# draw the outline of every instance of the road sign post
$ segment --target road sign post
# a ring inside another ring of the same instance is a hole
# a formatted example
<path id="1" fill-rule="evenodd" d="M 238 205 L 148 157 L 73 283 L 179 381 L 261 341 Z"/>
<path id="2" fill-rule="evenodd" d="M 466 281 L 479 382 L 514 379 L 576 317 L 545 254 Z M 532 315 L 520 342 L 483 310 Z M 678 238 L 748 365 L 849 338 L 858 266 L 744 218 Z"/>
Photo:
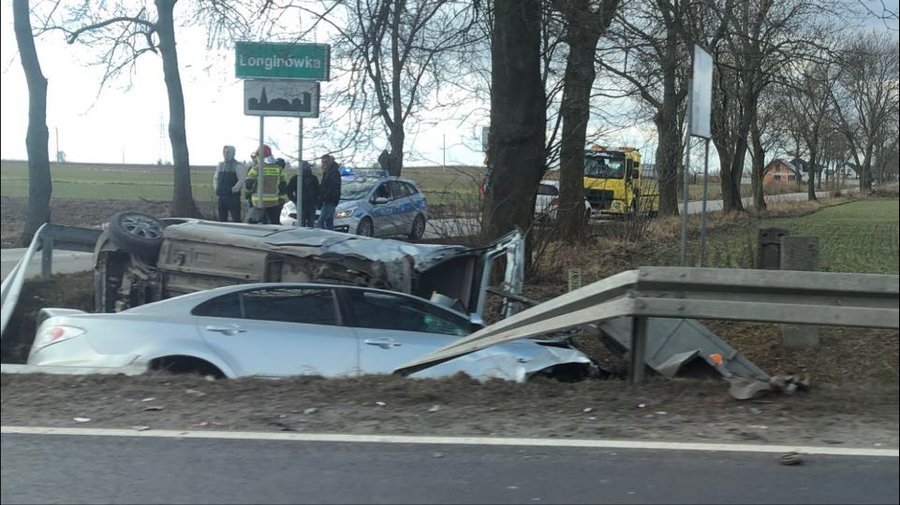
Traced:
<path id="1" fill-rule="evenodd" d="M 260 116 L 260 144 L 264 144 L 264 118 L 268 116 L 299 117 L 298 140 L 296 226 L 302 226 L 303 132 L 303 118 L 317 118 L 319 111 L 319 81 L 328 81 L 330 77 L 330 46 L 326 44 L 257 43 L 244 41 L 235 43 L 235 65 L 236 77 L 249 79 L 244 82 L 244 114 Z"/>

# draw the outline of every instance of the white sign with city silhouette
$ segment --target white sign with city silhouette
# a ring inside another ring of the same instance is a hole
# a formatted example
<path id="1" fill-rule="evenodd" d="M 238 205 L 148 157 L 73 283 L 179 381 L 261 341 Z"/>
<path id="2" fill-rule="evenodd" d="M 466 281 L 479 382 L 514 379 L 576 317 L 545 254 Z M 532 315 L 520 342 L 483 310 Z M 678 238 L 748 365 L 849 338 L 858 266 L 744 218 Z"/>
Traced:
<path id="1" fill-rule="evenodd" d="M 314 81 L 263 79 L 265 80 L 254 80 L 246 79 L 244 83 L 244 114 L 254 116 L 276 116 L 310 118 L 317 118 L 319 113 L 319 83 Z"/>

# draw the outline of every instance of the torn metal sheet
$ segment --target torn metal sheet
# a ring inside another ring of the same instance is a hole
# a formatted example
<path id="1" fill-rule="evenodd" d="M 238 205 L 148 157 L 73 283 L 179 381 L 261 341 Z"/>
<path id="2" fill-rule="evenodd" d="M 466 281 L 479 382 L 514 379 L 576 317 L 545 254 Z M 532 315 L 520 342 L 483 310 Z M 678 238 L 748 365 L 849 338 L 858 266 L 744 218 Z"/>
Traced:
<path id="1" fill-rule="evenodd" d="M 726 378 L 733 376 L 765 381 L 769 380 L 770 376 L 696 320 L 667 318 L 647 318 L 647 338 L 645 363 L 653 370 L 667 377 L 673 377 L 686 365 L 695 359 L 702 359 L 713 369 Z M 617 318 L 598 323 L 597 327 L 624 349 L 630 349 L 632 324 L 632 318 Z"/>
<path id="2" fill-rule="evenodd" d="M 596 367 L 586 355 L 574 349 L 549 346 L 512 347 L 520 350 L 522 354 L 511 354 L 508 346 L 516 344 L 512 343 L 505 348 L 492 347 L 454 359 L 418 372 L 409 376 L 415 378 L 433 378 L 448 377 L 460 372 L 465 373 L 479 380 L 500 379 L 522 383 L 535 374 L 546 371 L 552 375 L 552 368 L 561 365 L 583 365 L 585 377 L 597 375 Z"/>

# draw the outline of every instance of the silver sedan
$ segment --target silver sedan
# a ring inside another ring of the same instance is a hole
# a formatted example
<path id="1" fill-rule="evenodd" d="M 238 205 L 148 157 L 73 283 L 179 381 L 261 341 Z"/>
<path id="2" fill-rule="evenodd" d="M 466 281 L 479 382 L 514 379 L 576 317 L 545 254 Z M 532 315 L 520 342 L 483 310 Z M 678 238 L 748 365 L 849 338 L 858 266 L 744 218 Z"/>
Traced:
<path id="1" fill-rule="evenodd" d="M 39 326 L 27 363 L 34 365 L 60 365 L 115 368 L 139 366 L 223 377 L 316 375 L 330 377 L 390 373 L 399 366 L 445 346 L 480 327 L 460 313 L 417 297 L 385 290 L 321 284 L 266 283 L 229 286 L 180 296 L 115 313 L 91 314 L 69 309 L 42 309 L 38 319 Z M 593 376 L 597 369 L 584 353 L 558 343 L 524 340 L 487 348 L 417 372 L 413 377 L 441 377 L 463 372 L 480 379 L 497 378 L 521 382 L 538 373 L 569 379 Z"/>

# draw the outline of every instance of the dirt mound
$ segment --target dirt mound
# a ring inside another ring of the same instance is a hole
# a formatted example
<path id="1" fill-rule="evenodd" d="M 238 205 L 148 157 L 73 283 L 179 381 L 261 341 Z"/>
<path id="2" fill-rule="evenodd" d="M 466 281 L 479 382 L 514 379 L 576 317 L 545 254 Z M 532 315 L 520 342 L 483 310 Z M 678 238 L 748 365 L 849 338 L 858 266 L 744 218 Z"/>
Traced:
<path id="1" fill-rule="evenodd" d="M 87 227 L 98 227 L 109 219 L 115 213 L 126 210 L 133 210 L 160 217 L 170 216 L 170 202 L 163 202 L 142 200 L 138 201 L 124 200 L 110 200 L 100 201 L 76 199 L 52 199 L 51 204 L 51 218 L 53 223 L 64 225 Z M 2 234 L 0 234 L 0 246 L 5 247 L 14 247 L 23 228 L 26 212 L 26 199 L 3 196 L 0 200 L 0 224 L 2 224 Z M 213 214 L 212 204 L 200 201 L 201 211 L 205 217 Z"/>

